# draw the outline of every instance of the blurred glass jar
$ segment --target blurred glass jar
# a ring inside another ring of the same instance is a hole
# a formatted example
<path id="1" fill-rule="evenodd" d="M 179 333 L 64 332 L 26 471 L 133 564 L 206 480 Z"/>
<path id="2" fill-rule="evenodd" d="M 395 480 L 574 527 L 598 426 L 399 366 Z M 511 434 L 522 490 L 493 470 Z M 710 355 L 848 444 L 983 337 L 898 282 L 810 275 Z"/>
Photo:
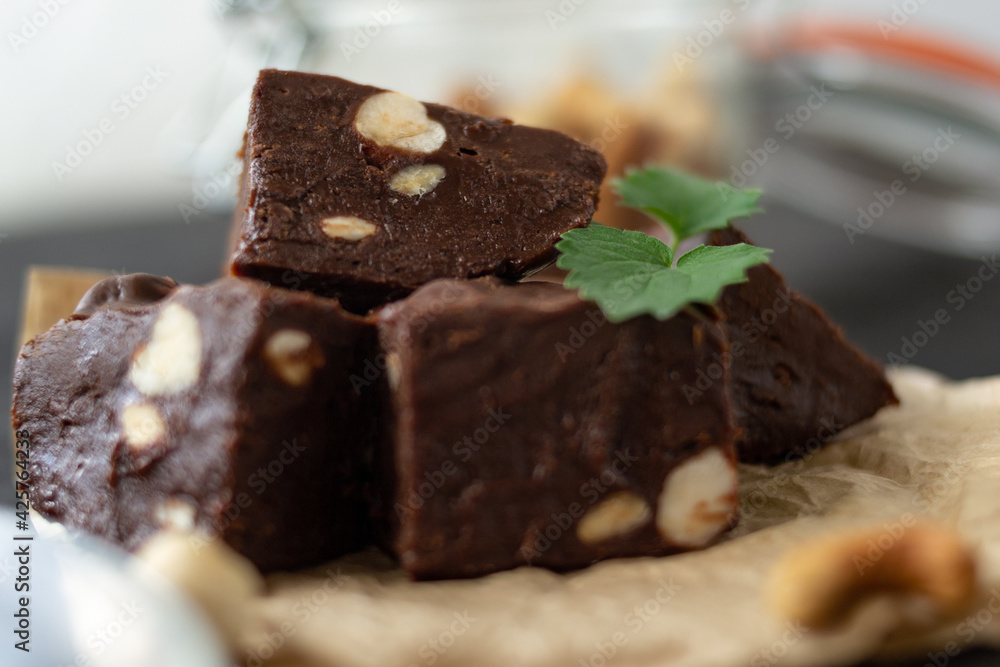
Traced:
<path id="1" fill-rule="evenodd" d="M 735 48 L 736 37 L 752 0 L 377 0 L 362 2 L 322 2 L 311 0 L 230 4 L 225 14 L 233 25 L 262 13 L 282 20 L 282 44 L 305 44 L 297 67 L 404 92 L 420 99 L 445 103 L 478 114 L 561 130 L 603 151 L 609 162 L 609 176 L 620 175 L 626 166 L 654 161 L 678 164 L 709 175 L 721 175 L 745 132 L 738 88 L 742 64 Z M 614 206 L 614 195 L 606 188 L 597 220 L 620 226 L 642 225 L 643 217 Z M 290 40 L 288 26 L 297 26 L 301 37 Z"/>
<path id="2" fill-rule="evenodd" d="M 989 0 L 956 0 L 943 4 L 922 0 L 787 0 L 773 4 L 772 12 L 749 41 L 755 60 L 751 99 L 756 110 L 757 137 L 729 170 L 729 180 L 760 184 L 773 198 L 844 229 L 845 241 L 853 245 L 867 233 L 926 248 L 974 257 L 1000 249 L 1000 50 L 994 37 L 1000 6 Z"/>

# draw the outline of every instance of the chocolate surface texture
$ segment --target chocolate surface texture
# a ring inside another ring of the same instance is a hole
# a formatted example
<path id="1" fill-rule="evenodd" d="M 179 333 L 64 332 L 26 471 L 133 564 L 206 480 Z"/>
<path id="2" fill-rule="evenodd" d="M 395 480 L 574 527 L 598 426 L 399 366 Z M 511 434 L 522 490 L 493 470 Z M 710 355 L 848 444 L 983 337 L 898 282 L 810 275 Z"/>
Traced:
<path id="1" fill-rule="evenodd" d="M 112 276 L 97 283 L 85 294 L 74 311 L 73 316 L 89 317 L 101 307 L 116 308 L 127 308 L 151 304 L 163 298 L 177 287 L 178 283 L 172 279 L 143 273 Z"/>
<path id="2" fill-rule="evenodd" d="M 589 223 L 607 165 L 601 153 L 560 133 L 488 119 L 436 104 L 423 104 L 404 95 L 327 76 L 264 69 L 254 89 L 243 153 L 244 170 L 240 201 L 236 211 L 231 272 L 261 278 L 277 286 L 290 287 L 338 297 L 346 307 L 359 311 L 403 296 L 433 279 L 494 275 L 514 280 L 542 267 L 555 258 L 554 244 L 563 232 Z"/>
<path id="3" fill-rule="evenodd" d="M 31 500 L 42 515 L 134 549 L 159 528 L 174 527 L 219 536 L 265 571 L 312 566 L 379 540 L 411 576 L 422 579 L 475 576 L 528 564 L 565 571 L 611 557 L 664 555 L 706 546 L 734 524 L 737 505 L 736 461 L 773 463 L 808 455 L 843 429 L 898 401 L 881 368 L 848 343 L 817 307 L 791 291 L 771 266 L 750 268 L 747 282 L 726 288 L 716 308 L 692 306 L 664 322 L 645 316 L 612 325 L 594 304 L 551 282 L 510 283 L 550 263 L 560 234 L 589 223 L 606 166 L 600 153 L 559 133 L 484 118 L 334 77 L 264 70 L 253 92 L 230 269 L 237 276 L 197 288 L 147 274 L 116 276 L 94 285 L 72 315 L 25 345 L 15 367 L 13 427 L 31 432 Z M 713 245 L 748 242 L 739 230 L 713 232 Z"/>
<path id="4" fill-rule="evenodd" d="M 226 279 L 203 287 L 177 286 L 158 299 L 145 288 L 166 285 L 146 278 L 118 277 L 115 284 L 99 284 L 83 301 L 83 314 L 64 320 L 23 347 L 15 370 L 14 426 L 31 432 L 33 452 L 29 471 L 34 507 L 45 516 L 133 549 L 154 531 L 170 526 L 218 535 L 264 570 L 295 568 L 320 562 L 364 545 L 368 541 L 365 495 L 370 478 L 370 444 L 380 402 L 353 388 L 349 376 L 376 351 L 375 326 L 343 311 L 335 302 L 242 279 Z M 110 293 L 126 297 L 128 308 L 107 299 Z"/>
<path id="5" fill-rule="evenodd" d="M 396 423 L 378 457 L 383 501 L 377 513 L 389 531 L 383 537 L 406 571 L 418 578 L 472 576 L 528 563 L 557 569 L 576 568 L 606 557 L 666 554 L 703 546 L 730 526 L 737 502 L 732 448 L 735 437 L 725 385 L 720 382 L 689 403 L 682 390 L 726 348 L 722 326 L 708 316 L 683 314 L 662 323 L 646 316 L 618 325 L 607 323 L 599 309 L 558 285 L 546 283 L 505 285 L 493 278 L 473 281 L 437 280 L 380 312 L 380 336 L 386 359 Z"/>
<path id="6" fill-rule="evenodd" d="M 717 306 L 721 312 L 730 346 L 730 395 L 736 422 L 742 432 L 736 447 L 741 461 L 776 463 L 810 455 L 846 427 L 874 415 L 882 407 L 899 403 L 881 367 L 850 344 L 839 330 L 815 305 L 789 289 L 781 275 L 767 264 L 749 269 L 747 282 L 726 288 Z M 714 246 L 751 242 L 739 230 L 729 229 L 712 233 L 710 241 Z M 702 378 L 695 388 L 711 383 Z"/>

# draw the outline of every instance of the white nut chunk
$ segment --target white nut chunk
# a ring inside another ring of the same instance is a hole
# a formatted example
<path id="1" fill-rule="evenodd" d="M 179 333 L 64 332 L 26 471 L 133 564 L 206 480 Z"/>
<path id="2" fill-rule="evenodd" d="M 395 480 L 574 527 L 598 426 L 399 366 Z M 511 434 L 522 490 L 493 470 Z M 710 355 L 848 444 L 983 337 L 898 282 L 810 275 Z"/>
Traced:
<path id="1" fill-rule="evenodd" d="M 264 346 L 263 354 L 271 369 L 287 384 L 298 387 L 307 384 L 311 378 L 314 369 L 322 366 L 325 362 L 324 357 L 309 334 L 301 330 L 286 328 L 277 331 L 269 337 Z"/>
<path id="2" fill-rule="evenodd" d="M 426 165 L 412 165 L 401 170 L 394 175 L 389 183 L 389 189 L 402 194 L 413 196 L 421 196 L 432 192 L 445 176 L 445 168 L 439 165 L 430 164 Z"/>
<path id="3" fill-rule="evenodd" d="M 854 611 L 872 597 L 893 594 L 927 614 L 941 618 L 956 617 L 967 612 L 977 598 L 977 565 L 975 552 L 954 527 L 923 520 L 904 514 L 901 522 L 852 529 L 820 537 L 794 547 L 775 563 L 763 591 L 773 609 L 783 617 L 811 628 L 833 628 L 849 620 Z"/>
<path id="4" fill-rule="evenodd" d="M 197 602 L 216 625 L 234 653 L 238 653 L 243 641 L 257 638 L 251 628 L 256 628 L 256 606 L 265 590 L 265 583 L 257 569 L 218 537 L 199 532 L 163 530 L 143 543 L 136 555 L 146 564 L 152 567 Z"/>
<path id="5" fill-rule="evenodd" d="M 711 447 L 685 461 L 667 475 L 659 498 L 656 521 L 657 528 L 662 537 L 675 545 L 687 547 L 701 547 L 728 527 L 737 509 L 737 478 L 733 461 L 718 447 Z"/>
<path id="6" fill-rule="evenodd" d="M 652 512 L 647 502 L 633 492 L 622 491 L 612 494 L 588 511 L 579 521 L 576 528 L 578 539 L 587 544 L 592 544 L 629 533 L 647 523 L 652 517 Z"/>
<path id="7" fill-rule="evenodd" d="M 402 369 L 402 362 L 397 352 L 389 352 L 386 357 L 386 366 L 387 380 L 390 387 L 393 391 L 397 390 L 399 387 Z"/>
<path id="8" fill-rule="evenodd" d="M 146 403 L 126 404 L 121 415 L 122 431 L 125 442 L 132 449 L 136 451 L 143 449 L 163 439 L 166 433 L 166 425 L 157 409 L 152 405 Z"/>
<path id="9" fill-rule="evenodd" d="M 321 220 L 321 228 L 324 234 L 331 238 L 353 242 L 357 241 L 375 234 L 378 228 L 371 223 L 360 218 L 352 216 L 334 216 Z"/>
<path id="10" fill-rule="evenodd" d="M 144 394 L 154 396 L 175 394 L 194 386 L 200 374 L 203 344 L 198 320 L 191 311 L 177 303 L 170 303 L 164 307 L 154 325 L 150 339 L 134 358 L 130 372 L 130 380 L 137 389 Z"/>
<path id="11" fill-rule="evenodd" d="M 155 508 L 154 517 L 158 525 L 162 528 L 186 532 L 194 531 L 195 525 L 196 509 L 192 504 L 180 498 L 173 497 L 166 500 Z"/>
<path id="12" fill-rule="evenodd" d="M 355 127 L 362 136 L 381 146 L 388 146 L 420 153 L 429 153 L 441 148 L 446 137 L 446 131 L 441 124 L 428 118 L 425 105 L 413 98 L 396 92 L 384 92 L 373 95 L 363 102 L 358 111 L 355 120 Z"/>

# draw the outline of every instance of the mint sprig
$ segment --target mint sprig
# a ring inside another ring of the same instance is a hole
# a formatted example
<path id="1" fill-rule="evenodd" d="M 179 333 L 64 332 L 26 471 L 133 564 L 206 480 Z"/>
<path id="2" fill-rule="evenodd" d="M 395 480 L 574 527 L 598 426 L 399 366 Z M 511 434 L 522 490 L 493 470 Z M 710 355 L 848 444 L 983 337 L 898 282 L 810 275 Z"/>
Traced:
<path id="1" fill-rule="evenodd" d="M 742 243 L 728 246 L 700 246 L 676 258 L 676 250 L 682 241 L 706 231 L 723 228 L 732 220 L 758 212 L 759 191 L 737 190 L 725 184 L 715 185 L 691 175 L 664 168 L 648 168 L 631 172 L 613 183 L 626 205 L 649 212 L 672 231 L 672 245 L 639 232 L 616 229 L 593 223 L 588 227 L 565 232 L 556 246 L 561 253 L 557 266 L 570 271 L 564 284 L 569 289 L 579 289 L 580 297 L 597 302 L 610 321 L 619 322 L 644 314 L 665 320 L 692 303 L 713 304 L 726 286 L 746 281 L 746 269 L 768 261 L 770 250 Z"/>
<path id="2" fill-rule="evenodd" d="M 760 190 L 746 189 L 740 190 L 722 182 L 714 183 L 685 172 L 664 167 L 651 167 L 628 172 L 624 178 L 617 179 L 611 183 L 622 199 L 623 205 L 647 212 L 671 230 L 675 239 L 675 246 L 681 241 L 704 232 L 726 227 L 730 221 L 762 212 L 757 202 L 761 194 Z"/>

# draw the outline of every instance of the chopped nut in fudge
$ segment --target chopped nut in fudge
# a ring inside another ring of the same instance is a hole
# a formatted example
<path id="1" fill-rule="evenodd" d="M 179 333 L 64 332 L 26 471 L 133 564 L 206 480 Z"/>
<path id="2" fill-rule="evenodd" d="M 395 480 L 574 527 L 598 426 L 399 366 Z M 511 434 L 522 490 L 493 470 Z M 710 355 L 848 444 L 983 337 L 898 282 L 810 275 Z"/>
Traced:
<path id="1" fill-rule="evenodd" d="M 471 576 L 528 564 L 564 569 L 583 566 L 605 557 L 667 554 L 705 546 L 731 525 L 736 513 L 736 479 L 733 446 L 736 435 L 724 381 L 689 403 L 682 389 L 727 350 L 722 326 L 706 312 L 683 313 L 665 322 L 642 316 L 622 324 L 608 323 L 597 306 L 552 283 L 510 285 L 486 277 L 477 281 L 436 280 L 379 312 L 380 341 L 386 354 L 395 423 L 376 455 L 381 491 L 377 512 L 385 531 L 383 538 L 408 572 L 419 579 Z"/>
<path id="2" fill-rule="evenodd" d="M 401 94 L 322 75 L 263 70 L 254 89 L 244 149 L 244 175 L 233 229 L 232 273 L 339 298 L 346 307 L 360 311 L 403 296 L 435 278 L 471 278 L 488 274 L 515 280 L 548 264 L 557 255 L 554 246 L 563 232 L 589 223 L 607 165 L 601 153 L 560 133 L 485 118 L 436 104 L 425 104 Z"/>
<path id="3" fill-rule="evenodd" d="M 161 528 L 168 527 L 219 536 L 263 569 L 292 568 L 318 563 L 364 545 L 369 537 L 365 496 L 370 479 L 371 444 L 382 399 L 353 388 L 350 378 L 376 350 L 375 325 L 345 311 L 334 301 L 232 277 L 202 287 L 180 286 L 151 275 L 113 276 L 94 287 L 81 302 L 77 313 L 30 341 L 21 352 L 15 371 L 14 426 L 32 433 L 30 476 L 34 507 L 46 517 L 133 548 Z"/>

